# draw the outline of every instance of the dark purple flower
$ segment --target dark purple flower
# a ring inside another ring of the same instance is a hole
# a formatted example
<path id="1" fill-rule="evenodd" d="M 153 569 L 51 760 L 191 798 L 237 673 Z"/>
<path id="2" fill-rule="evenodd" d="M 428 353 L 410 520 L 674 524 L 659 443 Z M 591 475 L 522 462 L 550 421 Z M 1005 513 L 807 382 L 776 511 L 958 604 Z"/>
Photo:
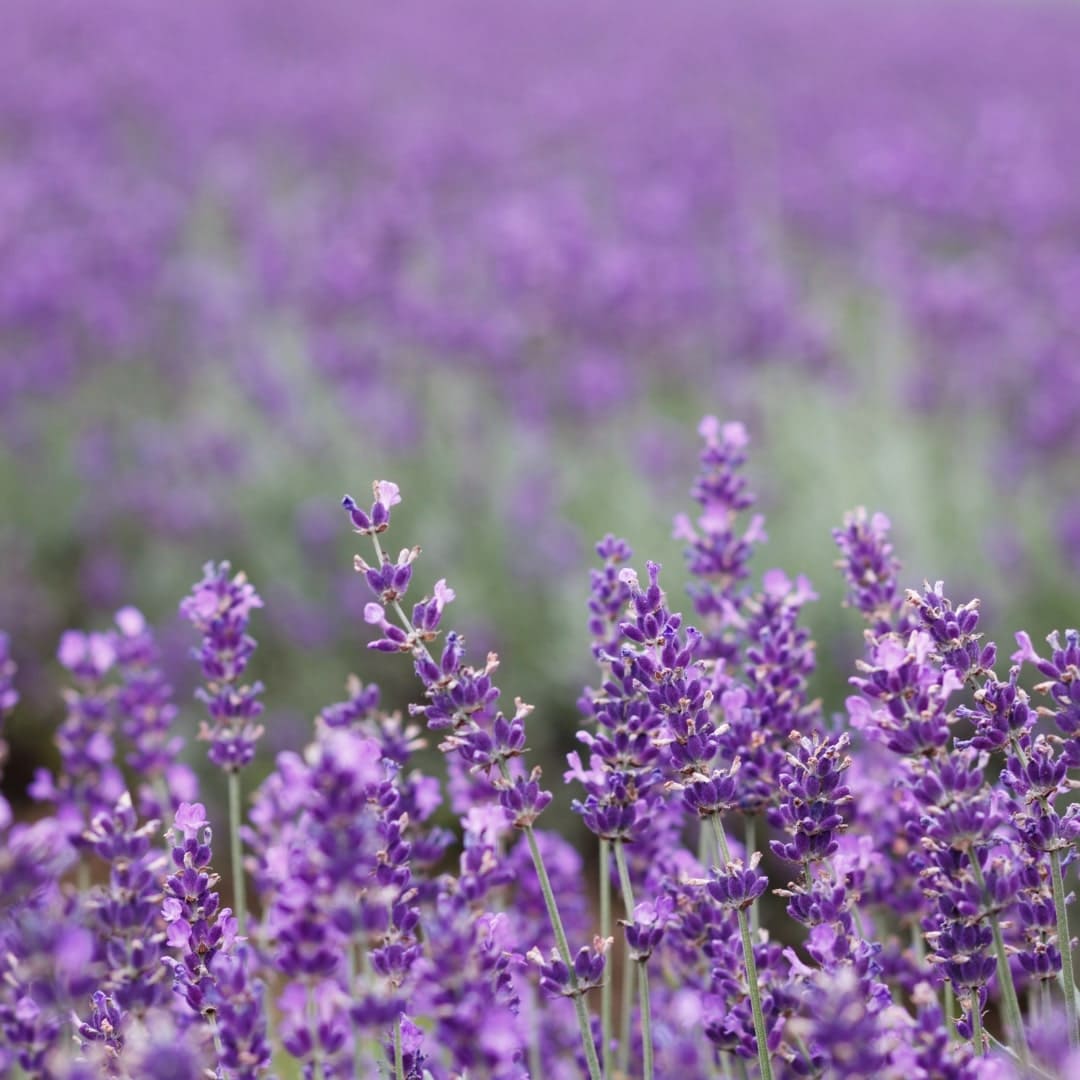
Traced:
<path id="1" fill-rule="evenodd" d="M 762 855 L 756 851 L 750 858 L 749 864 L 744 866 L 741 860 L 732 861 L 722 868 L 713 868 L 713 875 L 707 884 L 708 891 L 714 901 L 722 907 L 740 910 L 748 909 L 764 892 L 768 885 L 768 878 L 756 871 Z"/>
<path id="2" fill-rule="evenodd" d="M 396 484 L 386 480 L 373 482 L 374 501 L 369 511 L 365 512 L 351 496 L 346 495 L 342 500 L 342 504 L 349 514 L 356 531 L 362 535 L 372 535 L 385 532 L 389 525 L 391 508 L 401 502 L 400 490 Z"/>
<path id="3" fill-rule="evenodd" d="M 606 953 L 612 941 L 595 938 L 591 948 L 583 946 L 573 958 L 572 970 L 561 960 L 557 951 L 552 948 L 549 961 L 545 961 L 539 949 L 532 950 L 529 955 L 530 961 L 539 968 L 541 988 L 551 997 L 573 997 L 582 995 L 600 986 L 604 973 Z"/>

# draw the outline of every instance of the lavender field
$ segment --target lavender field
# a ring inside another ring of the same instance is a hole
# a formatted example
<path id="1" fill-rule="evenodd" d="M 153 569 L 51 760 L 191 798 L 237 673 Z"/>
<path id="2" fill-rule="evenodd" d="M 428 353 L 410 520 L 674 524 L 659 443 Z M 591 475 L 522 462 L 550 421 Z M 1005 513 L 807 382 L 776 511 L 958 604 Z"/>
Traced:
<path id="1" fill-rule="evenodd" d="M 1080 467 L 1080 7 L 1039 2 L 685 4 L 300 6 L 274 0 L 171 5 L 10 0 L 0 61 L 0 1075 L 38 1077 L 747 1078 L 1062 1078 L 1080 1075 L 1071 920 L 1080 744 Z"/>

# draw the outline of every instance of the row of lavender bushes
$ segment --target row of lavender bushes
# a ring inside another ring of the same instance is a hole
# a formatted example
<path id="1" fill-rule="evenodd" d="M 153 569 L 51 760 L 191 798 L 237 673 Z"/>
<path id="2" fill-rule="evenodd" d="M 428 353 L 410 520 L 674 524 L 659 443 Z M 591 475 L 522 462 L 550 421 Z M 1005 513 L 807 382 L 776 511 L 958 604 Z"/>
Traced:
<path id="1" fill-rule="evenodd" d="M 810 513 L 820 538 L 839 513 L 815 494 L 831 484 L 855 502 L 886 496 L 877 474 L 905 475 L 887 498 L 915 569 L 979 570 L 997 625 L 1031 622 L 1018 596 L 1065 604 L 1062 567 L 1080 551 L 1074 462 L 1080 433 L 1077 113 L 1080 18 L 1071 4 L 1037 3 L 682 5 L 674 14 L 643 3 L 532 7 L 510 15 L 488 1 L 460 13 L 329 5 L 316 16 L 286 1 L 193 2 L 152 14 L 134 0 L 15 2 L 0 44 L 0 207 L 8 228 L 0 245 L 0 552 L 0 624 L 21 626 L 25 697 L 48 703 L 48 677 L 32 668 L 63 627 L 136 594 L 157 623 L 205 551 L 229 549 L 266 586 L 263 646 L 288 673 L 281 700 L 299 711 L 347 654 L 353 619 L 329 504 L 364 459 L 414 492 L 410 505 L 437 509 L 415 528 L 453 553 L 471 637 L 495 639 L 525 668 L 538 623 L 564 641 L 574 632 L 572 590 L 552 583 L 584 572 L 592 536 L 613 526 L 657 544 L 655 503 L 669 506 L 702 394 L 765 433 L 771 519 L 790 559 Z M 617 522 L 598 495 L 642 464 L 662 493 L 627 501 Z M 581 678 L 581 664 L 520 670 L 531 694 Z M 527 605 L 472 603 L 495 573 L 532 594 Z M 785 432 L 800 432 L 808 399 L 829 435 L 774 452 Z M 846 461 L 847 473 L 819 478 L 830 461 Z M 830 650 L 835 624 L 818 628 Z"/>
<path id="2" fill-rule="evenodd" d="M 675 612 L 654 561 L 637 570 L 629 544 L 610 535 L 599 543 L 587 601 L 595 676 L 580 698 L 579 749 L 567 754 L 562 783 L 529 764 L 529 734 L 546 721 L 521 699 L 503 711 L 496 655 L 477 658 L 445 620 L 455 593 L 443 578 L 420 601 L 409 598 L 418 547 L 389 548 L 399 486 L 376 481 L 373 502 L 343 501 L 362 546 L 353 566 L 369 587 L 370 648 L 411 666 L 417 689 L 407 716 L 382 709 L 378 687 L 350 679 L 347 700 L 321 710 L 303 750 L 287 749 L 255 790 L 248 780 L 261 729 L 263 684 L 250 681 L 251 621 L 263 604 L 254 584 L 225 564 L 210 564 L 179 610 L 196 631 L 212 786 L 227 790 L 228 814 L 211 826 L 195 775 L 178 757 L 188 730 L 159 667 L 152 632 L 135 608 L 121 609 L 111 630 L 65 633 L 57 657 L 68 674 L 58 773 L 40 772 L 31 789 L 43 813 L 21 823 L 0 803 L 0 1061 L 5 1072 L 47 1077 L 231 1078 L 282 1075 L 413 1078 L 739 1077 L 1072 1078 L 1080 1067 L 1068 889 L 1079 819 L 1070 797 L 1080 759 L 1080 638 L 1074 629 L 1038 648 L 1021 632 L 1007 671 L 979 630 L 979 601 L 951 602 L 940 583 L 904 592 L 884 515 L 853 511 L 834 532 L 848 605 L 866 628 L 843 714 L 808 696 L 816 649 L 800 618 L 813 586 L 776 568 L 754 577 L 747 562 L 765 536 L 745 475 L 746 429 L 708 417 L 692 496 L 699 509 L 674 521 L 692 579 L 689 621 Z M 580 853 L 540 822 L 557 791 L 599 843 L 599 879 L 586 880 Z M 0 711 L 18 707 L 18 673 L 0 638 Z M 445 763 L 425 772 L 415 757 L 425 740 L 438 746 Z M 232 867 L 231 898 L 218 874 Z"/>

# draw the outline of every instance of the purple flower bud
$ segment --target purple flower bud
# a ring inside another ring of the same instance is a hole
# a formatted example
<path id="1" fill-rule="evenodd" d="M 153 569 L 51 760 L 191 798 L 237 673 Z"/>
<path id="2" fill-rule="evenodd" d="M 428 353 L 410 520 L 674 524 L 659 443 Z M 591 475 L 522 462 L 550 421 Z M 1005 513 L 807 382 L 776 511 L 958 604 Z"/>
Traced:
<path id="1" fill-rule="evenodd" d="M 768 886 L 768 879 L 756 871 L 761 858 L 760 853 L 755 852 L 746 866 L 739 860 L 730 861 L 724 869 L 714 868 L 713 875 L 707 885 L 708 892 L 717 903 L 724 907 L 744 910 L 752 905 Z"/>

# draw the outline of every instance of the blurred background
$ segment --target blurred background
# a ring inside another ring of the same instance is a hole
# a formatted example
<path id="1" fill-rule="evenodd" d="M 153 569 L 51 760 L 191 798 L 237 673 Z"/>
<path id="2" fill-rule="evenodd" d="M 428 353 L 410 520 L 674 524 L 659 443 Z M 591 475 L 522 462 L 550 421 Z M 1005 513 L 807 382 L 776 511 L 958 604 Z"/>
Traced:
<path id="1" fill-rule="evenodd" d="M 822 598 L 806 614 L 819 643 L 818 693 L 839 710 L 859 647 L 860 621 L 842 609 L 830 530 L 856 504 L 888 512 L 911 584 L 944 577 L 954 598 L 983 597 L 986 629 L 1009 651 L 1012 630 L 1026 626 L 1034 640 L 1079 618 L 1080 573 L 1080 6 L 1058 2 L 625 3 L 293 4 L 283 0 L 8 2 L 0 48 L 0 623 L 12 634 L 24 702 L 6 729 L 14 750 L 4 783 L 16 798 L 34 765 L 52 762 L 47 723 L 61 715 L 56 642 L 64 627 L 104 628 L 122 603 L 139 605 L 159 628 L 191 731 L 199 714 L 177 603 L 211 557 L 246 569 L 267 602 L 252 626 L 261 646 L 251 671 L 268 683 L 268 751 L 301 744 L 318 709 L 342 697 L 347 673 L 379 681 L 393 706 L 415 695 L 407 662 L 366 652 L 365 587 L 350 565 L 360 547 L 338 505 L 344 491 L 364 499 L 376 477 L 402 485 L 389 547 L 422 545 L 417 594 L 445 575 L 459 595 L 451 615 L 477 655 L 498 647 L 504 691 L 536 703 L 531 744 L 559 758 L 574 745 L 575 699 L 592 674 L 584 616 L 593 541 L 611 530 L 662 564 L 673 600 L 686 582 L 671 515 L 687 508 L 701 414 L 745 421 L 753 437 L 750 473 L 771 538 L 757 567 L 807 573 Z"/>

